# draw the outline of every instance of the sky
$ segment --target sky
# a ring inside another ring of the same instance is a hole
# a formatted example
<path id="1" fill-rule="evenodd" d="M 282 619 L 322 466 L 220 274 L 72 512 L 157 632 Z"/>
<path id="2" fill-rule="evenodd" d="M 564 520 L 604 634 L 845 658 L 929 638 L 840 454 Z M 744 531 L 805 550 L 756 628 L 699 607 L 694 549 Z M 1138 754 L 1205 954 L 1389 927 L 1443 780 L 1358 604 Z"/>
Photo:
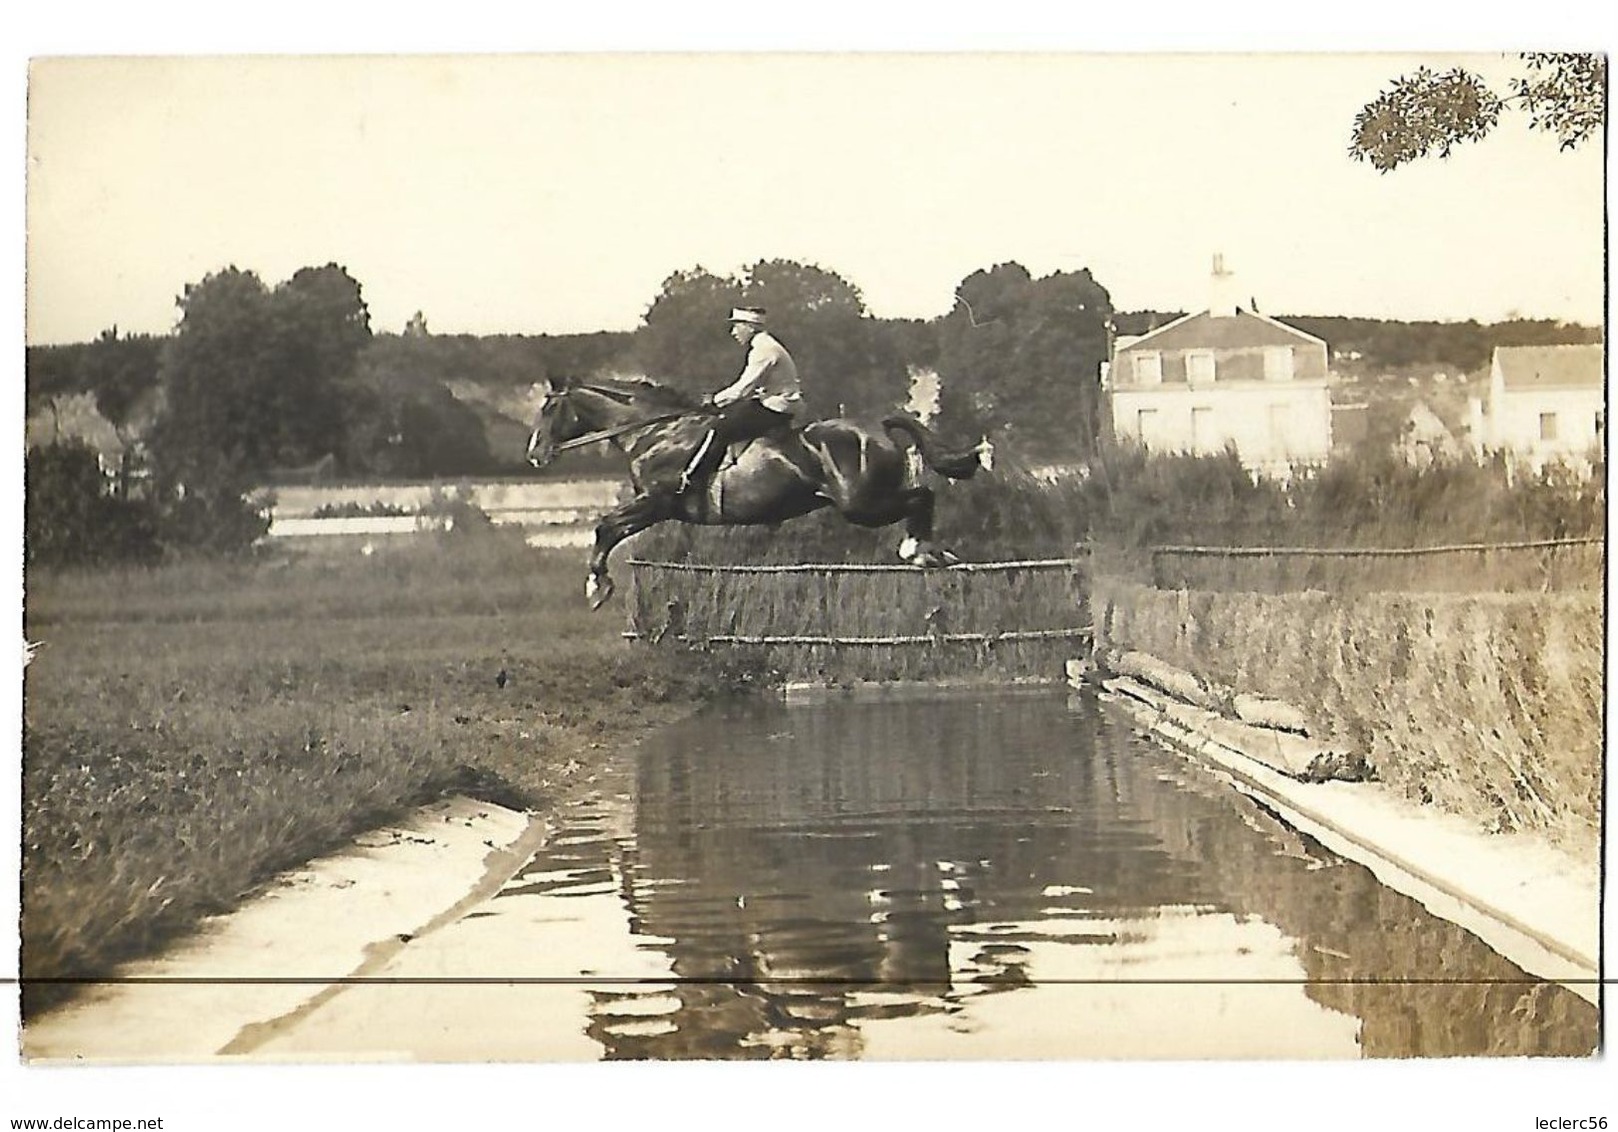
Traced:
<path id="1" fill-rule="evenodd" d="M 1016 260 L 1038 275 L 1089 268 L 1121 309 L 1202 309 L 1215 252 L 1264 312 L 1492 321 L 1516 315 L 1599 322 L 1603 313 L 1603 152 L 1594 146 L 1569 153 L 1510 113 L 1491 139 L 1384 175 L 1346 154 L 1354 113 L 1399 73 L 1462 64 L 1501 80 L 1512 60 L 1490 54 L 1134 54 L 1064 53 L 737 53 L 75 58 L 36 58 L 28 80 L 27 342 L 85 341 L 114 324 L 127 332 L 163 333 L 174 326 L 183 287 L 231 264 L 276 284 L 303 266 L 339 262 L 361 283 L 376 330 L 397 331 L 419 309 L 436 333 L 534 333 L 633 329 L 669 273 L 699 265 L 724 275 L 767 257 L 815 263 L 855 283 L 876 316 L 929 318 L 948 312 L 957 283 L 974 270 Z"/>

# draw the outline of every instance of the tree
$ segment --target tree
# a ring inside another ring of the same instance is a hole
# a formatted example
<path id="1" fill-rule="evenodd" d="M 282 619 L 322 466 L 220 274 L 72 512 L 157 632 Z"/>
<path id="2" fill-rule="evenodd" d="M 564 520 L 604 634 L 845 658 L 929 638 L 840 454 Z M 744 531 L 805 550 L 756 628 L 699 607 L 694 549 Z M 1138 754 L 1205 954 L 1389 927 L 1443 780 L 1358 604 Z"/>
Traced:
<path id="1" fill-rule="evenodd" d="M 358 364 L 355 394 L 345 404 L 344 463 L 353 469 L 386 476 L 450 476 L 488 473 L 494 469 L 484 428 L 475 410 L 455 397 L 449 384 L 468 380 L 479 371 L 479 359 L 489 354 L 489 343 L 462 337 L 383 335 L 370 342 Z"/>
<path id="2" fill-rule="evenodd" d="M 711 391 L 723 384 L 727 373 L 735 369 L 735 345 L 723 331 L 730 310 L 741 303 L 742 287 L 736 279 L 719 276 L 699 265 L 669 274 L 652 301 L 635 336 L 632 352 L 635 361 L 649 376 L 681 385 L 694 392 Z"/>
<path id="3" fill-rule="evenodd" d="M 370 338 L 369 317 L 358 283 L 339 265 L 303 269 L 272 291 L 253 272 L 229 267 L 187 287 L 178 301 L 183 319 L 164 350 L 160 379 L 164 406 L 149 441 L 158 498 L 164 510 L 164 536 L 175 546 L 226 551 L 252 543 L 268 525 L 263 509 L 247 501 L 250 490 L 272 469 L 315 461 L 341 448 L 346 404 L 358 393 L 352 380 L 357 357 Z"/>
<path id="4" fill-rule="evenodd" d="M 179 301 L 183 318 L 166 351 L 161 372 L 167 407 L 154 435 L 153 452 L 175 473 L 203 456 L 225 458 L 251 478 L 276 467 L 308 463 L 340 448 L 344 400 L 353 393 L 352 378 L 358 354 L 370 338 L 369 317 L 357 283 L 337 265 L 303 269 L 271 292 L 254 273 L 230 267 L 188 287 Z"/>
<path id="5" fill-rule="evenodd" d="M 788 347 L 802 375 L 808 416 L 877 412 L 903 404 L 907 390 L 907 374 L 890 338 L 867 312 L 859 289 L 831 270 L 779 258 L 751 264 L 735 276 L 719 276 L 700 266 L 673 273 L 664 281 L 634 338 L 633 357 L 649 376 L 672 381 L 695 392 L 710 393 L 731 382 L 740 370 L 744 356 L 725 330 L 730 309 L 743 304 L 768 310 L 770 331 Z"/>
<path id="6" fill-rule="evenodd" d="M 165 394 L 165 410 L 155 425 L 150 441 L 155 473 L 166 492 L 189 488 L 206 491 L 222 475 L 234 485 L 249 486 L 251 473 L 266 464 L 262 433 L 275 393 L 266 377 L 264 357 L 273 335 L 266 288 L 255 273 L 230 267 L 186 288 L 178 303 L 183 312 L 181 324 L 166 348 L 160 378 Z"/>
<path id="7" fill-rule="evenodd" d="M 42 446 L 28 451 L 25 463 L 25 557 L 30 564 L 77 564 L 91 561 L 101 516 L 102 477 L 95 452 L 81 440 Z"/>
<path id="8" fill-rule="evenodd" d="M 769 311 L 769 328 L 791 351 L 803 378 L 806 415 L 817 417 L 840 415 L 876 415 L 901 407 L 909 393 L 906 368 L 877 323 L 868 313 L 859 288 L 830 270 L 789 260 L 763 260 L 746 268 L 743 279 L 743 302 Z M 733 349 L 732 370 L 740 368 Z"/>
<path id="9" fill-rule="evenodd" d="M 1107 359 L 1112 308 L 1110 297 L 1087 270 L 1055 273 L 1038 281 L 1019 263 L 1007 263 L 967 276 L 956 290 L 957 306 L 941 321 L 939 370 L 943 383 L 943 421 L 952 431 L 999 431 L 1010 434 L 1028 456 L 1083 460 L 1095 452 L 1100 420 L 1100 363 Z"/>
<path id="10" fill-rule="evenodd" d="M 38 411 L 58 396 L 84 392 L 92 393 L 100 413 L 121 430 L 132 425 L 147 394 L 157 387 L 163 338 L 147 335 L 125 335 L 115 326 L 101 332 L 93 342 L 46 346 L 31 346 L 26 349 L 26 399 L 30 414 Z"/>
<path id="11" fill-rule="evenodd" d="M 1529 128 L 1554 133 L 1563 149 L 1573 148 L 1596 135 L 1604 126 L 1606 66 L 1603 56 L 1586 53 L 1531 53 L 1520 56 L 1523 72 L 1509 79 L 1509 94 L 1499 95 L 1475 74 L 1459 66 L 1440 72 L 1423 67 L 1410 75 L 1398 77 L 1356 116 L 1349 152 L 1355 160 L 1368 161 L 1383 174 L 1412 160 L 1432 155 L 1447 158 L 1457 144 L 1483 139 L 1496 127 L 1503 112 L 1514 106 L 1529 114 Z"/>
<path id="12" fill-rule="evenodd" d="M 157 387 L 162 340 L 151 336 L 121 336 L 114 326 L 100 335 L 86 350 L 81 361 L 79 380 L 82 387 L 94 393 L 98 409 L 114 426 L 122 430 L 131 424 L 131 414 L 144 395 Z"/>
<path id="13" fill-rule="evenodd" d="M 268 466 L 304 464 L 340 449 L 344 403 L 352 394 L 356 360 L 371 338 L 368 312 L 358 283 L 335 263 L 320 268 L 302 268 L 270 295 L 273 337 L 265 358 L 266 370 L 261 376 L 269 391 L 267 429 L 259 433 Z"/>

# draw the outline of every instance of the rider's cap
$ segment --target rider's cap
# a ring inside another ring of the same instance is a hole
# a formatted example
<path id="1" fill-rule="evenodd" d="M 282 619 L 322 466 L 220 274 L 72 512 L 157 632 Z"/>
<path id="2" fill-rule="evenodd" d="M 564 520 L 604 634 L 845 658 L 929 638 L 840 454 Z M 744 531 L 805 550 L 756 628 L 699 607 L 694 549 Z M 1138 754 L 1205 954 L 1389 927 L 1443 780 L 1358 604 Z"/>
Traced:
<path id="1" fill-rule="evenodd" d="M 734 308 L 728 321 L 732 323 L 743 323 L 755 325 L 763 325 L 765 312 L 760 308 Z"/>

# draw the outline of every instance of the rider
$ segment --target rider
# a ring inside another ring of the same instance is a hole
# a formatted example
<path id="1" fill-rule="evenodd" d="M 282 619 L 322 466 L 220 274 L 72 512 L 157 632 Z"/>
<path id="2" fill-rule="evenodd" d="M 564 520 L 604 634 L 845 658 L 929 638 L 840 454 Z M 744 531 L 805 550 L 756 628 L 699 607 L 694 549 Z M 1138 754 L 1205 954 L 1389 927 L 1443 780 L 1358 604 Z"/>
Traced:
<path id="1" fill-rule="evenodd" d="M 752 439 L 790 425 L 802 398 L 796 365 L 783 345 L 764 328 L 765 312 L 762 308 L 734 308 L 729 319 L 731 336 L 748 348 L 747 361 L 738 379 L 710 398 L 719 413 L 681 475 L 679 490 L 685 492 L 700 488 L 716 470 L 730 442 Z"/>

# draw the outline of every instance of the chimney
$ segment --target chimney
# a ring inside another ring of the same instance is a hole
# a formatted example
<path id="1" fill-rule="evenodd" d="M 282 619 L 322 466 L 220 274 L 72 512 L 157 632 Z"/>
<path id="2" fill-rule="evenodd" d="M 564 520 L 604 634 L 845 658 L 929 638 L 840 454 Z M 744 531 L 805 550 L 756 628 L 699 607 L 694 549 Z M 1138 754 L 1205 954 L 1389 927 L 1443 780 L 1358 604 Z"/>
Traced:
<path id="1" fill-rule="evenodd" d="M 1209 314 L 1213 317 L 1233 317 L 1237 311 L 1235 283 L 1235 275 L 1226 268 L 1223 253 L 1214 253 L 1210 289 Z"/>

